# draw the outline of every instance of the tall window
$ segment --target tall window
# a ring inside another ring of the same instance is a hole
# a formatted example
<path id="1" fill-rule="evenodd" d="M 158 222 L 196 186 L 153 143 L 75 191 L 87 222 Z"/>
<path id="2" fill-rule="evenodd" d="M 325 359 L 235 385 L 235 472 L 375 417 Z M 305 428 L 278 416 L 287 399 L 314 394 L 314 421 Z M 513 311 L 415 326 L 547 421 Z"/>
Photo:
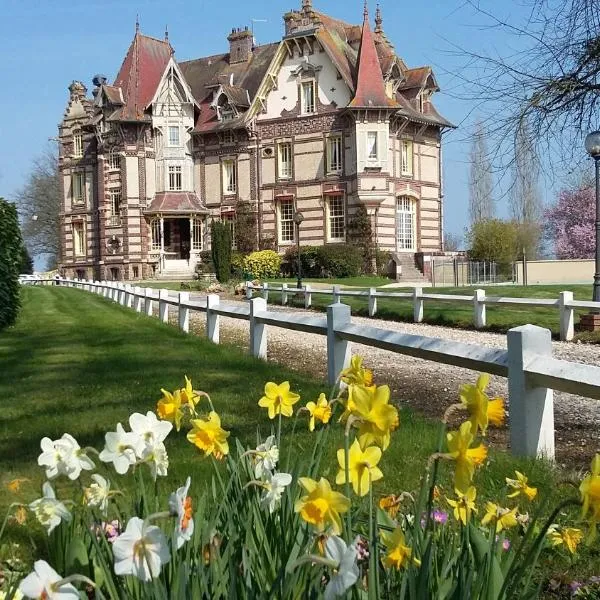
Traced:
<path id="1" fill-rule="evenodd" d="M 342 171 L 342 136 L 332 136 L 327 139 L 327 173 L 338 173 Z"/>
<path id="2" fill-rule="evenodd" d="M 234 160 L 230 159 L 223 161 L 222 165 L 223 173 L 223 189 L 225 194 L 235 194 L 237 190 L 237 182 L 236 165 Z"/>
<path id="3" fill-rule="evenodd" d="M 192 220 L 191 241 L 191 251 L 202 251 L 202 220 L 195 218 Z"/>
<path id="4" fill-rule="evenodd" d="M 396 213 L 396 229 L 397 251 L 414 251 L 416 247 L 416 226 L 415 203 L 412 198 L 405 196 L 401 196 L 397 198 Z"/>
<path id="5" fill-rule="evenodd" d="M 294 203 L 293 199 L 279 201 L 279 224 L 280 242 L 282 243 L 293 242 L 295 238 L 294 231 L 294 223 L 293 219 L 294 211 Z"/>
<path id="6" fill-rule="evenodd" d="M 401 145 L 401 173 L 404 175 L 413 175 L 413 145 L 412 141 L 408 140 L 402 140 Z"/>
<path id="7" fill-rule="evenodd" d="M 161 246 L 161 242 L 160 219 L 156 218 L 151 221 L 151 250 L 156 251 L 160 250 Z"/>
<path id="8" fill-rule="evenodd" d="M 328 203 L 328 232 L 330 241 L 343 241 L 345 238 L 345 205 L 343 196 L 330 196 Z"/>
<path id="9" fill-rule="evenodd" d="M 109 152 L 108 159 L 108 168 L 112 170 L 116 170 L 120 169 L 120 154 L 115 148 L 111 148 Z"/>
<path id="10" fill-rule="evenodd" d="M 85 256 L 85 240 L 84 223 L 80 221 L 73 223 L 73 236 L 74 256 Z"/>
<path id="11" fill-rule="evenodd" d="M 72 174 L 72 204 L 84 204 L 84 173 L 79 172 Z"/>
<path id="12" fill-rule="evenodd" d="M 311 81 L 307 82 L 301 82 L 301 114 L 311 114 L 315 112 L 316 99 L 315 98 L 315 81 Z"/>
<path id="13" fill-rule="evenodd" d="M 171 165 L 168 167 L 169 187 L 169 191 L 182 191 L 182 170 L 181 166 L 177 165 Z"/>
<path id="14" fill-rule="evenodd" d="M 180 146 L 180 130 L 179 126 L 168 126 L 168 140 L 169 146 Z"/>
<path id="15" fill-rule="evenodd" d="M 292 144 L 288 142 L 278 143 L 278 170 L 279 178 L 284 179 L 288 179 L 292 177 Z"/>
<path id="16" fill-rule="evenodd" d="M 114 226 L 119 226 L 121 223 L 121 189 L 113 189 L 109 191 L 110 203 L 110 224 Z"/>
<path id="17" fill-rule="evenodd" d="M 83 137 L 81 131 L 78 130 L 73 132 L 73 156 L 76 158 L 81 158 L 83 155 Z"/>
<path id="18" fill-rule="evenodd" d="M 377 137 L 378 135 L 377 131 L 367 131 L 367 158 L 370 160 L 378 160 L 378 148 Z"/>
<path id="19" fill-rule="evenodd" d="M 232 250 L 237 249 L 236 238 L 236 215 L 235 211 L 229 211 L 221 213 L 221 221 L 228 224 L 230 228 L 231 236 L 231 246 Z"/>

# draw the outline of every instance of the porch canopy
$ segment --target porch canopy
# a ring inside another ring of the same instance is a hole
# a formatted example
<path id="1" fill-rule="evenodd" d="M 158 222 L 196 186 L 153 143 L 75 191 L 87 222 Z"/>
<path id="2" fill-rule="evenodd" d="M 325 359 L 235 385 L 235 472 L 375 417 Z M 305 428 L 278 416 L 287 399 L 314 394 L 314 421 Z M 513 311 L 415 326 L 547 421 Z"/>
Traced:
<path id="1" fill-rule="evenodd" d="M 186 215 L 195 214 L 209 214 L 209 211 L 195 192 L 178 192 L 168 191 L 156 193 L 151 203 L 144 212 L 147 214 L 159 214 L 166 213 Z"/>

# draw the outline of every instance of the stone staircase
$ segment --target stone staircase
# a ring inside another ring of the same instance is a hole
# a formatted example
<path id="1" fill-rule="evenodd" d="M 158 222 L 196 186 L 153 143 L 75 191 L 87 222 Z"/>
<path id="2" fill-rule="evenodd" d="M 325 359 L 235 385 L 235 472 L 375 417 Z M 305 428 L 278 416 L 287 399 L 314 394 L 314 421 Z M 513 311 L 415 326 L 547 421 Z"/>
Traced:
<path id="1" fill-rule="evenodd" d="M 419 282 L 426 283 L 430 280 L 417 268 L 415 260 L 414 254 L 410 253 L 392 253 L 392 260 L 396 266 L 396 280 L 402 282 L 419 283 Z"/>
<path id="2" fill-rule="evenodd" d="M 188 260 L 165 260 L 165 267 L 161 272 L 156 275 L 156 278 L 160 280 L 189 280 L 194 279 L 194 275 L 195 269 L 193 264 L 188 264 Z"/>

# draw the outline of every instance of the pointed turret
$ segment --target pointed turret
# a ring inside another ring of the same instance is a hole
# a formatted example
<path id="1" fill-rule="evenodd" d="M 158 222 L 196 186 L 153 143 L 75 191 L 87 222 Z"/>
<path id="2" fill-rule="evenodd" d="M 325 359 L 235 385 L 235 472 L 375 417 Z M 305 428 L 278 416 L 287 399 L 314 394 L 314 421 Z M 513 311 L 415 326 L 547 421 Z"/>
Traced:
<path id="1" fill-rule="evenodd" d="M 375 27 L 374 31 L 377 35 L 378 34 L 383 32 L 382 22 L 383 23 L 382 15 L 381 11 L 380 6 L 381 5 L 377 4 L 376 11 L 375 23 Z"/>

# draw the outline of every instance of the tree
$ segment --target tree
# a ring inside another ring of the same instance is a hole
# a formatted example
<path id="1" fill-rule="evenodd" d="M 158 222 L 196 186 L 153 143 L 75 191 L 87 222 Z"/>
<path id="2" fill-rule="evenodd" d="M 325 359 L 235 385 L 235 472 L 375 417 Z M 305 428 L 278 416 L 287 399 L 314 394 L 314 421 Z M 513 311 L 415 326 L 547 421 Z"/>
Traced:
<path id="1" fill-rule="evenodd" d="M 19 268 L 19 273 L 24 274 L 33 274 L 33 261 L 31 257 L 25 244 L 22 245 Z"/>
<path id="2" fill-rule="evenodd" d="M 0 197 L 0 330 L 15 323 L 20 305 L 20 288 L 18 278 L 22 255 L 23 244 L 18 221 L 16 206 Z"/>
<path id="3" fill-rule="evenodd" d="M 215 273 L 218 281 L 222 283 L 227 282 L 231 277 L 231 229 L 228 223 L 213 221 L 211 225 L 211 240 L 212 258 L 215 269 Z"/>
<path id="4" fill-rule="evenodd" d="M 495 213 L 495 209 L 493 195 L 493 187 L 492 172 L 487 145 L 487 133 L 482 123 L 478 121 L 473 135 L 470 156 L 469 191 L 469 207 L 470 221 L 472 225 L 481 221 L 493 218 Z"/>
<path id="5" fill-rule="evenodd" d="M 469 258 L 473 260 L 495 262 L 501 265 L 510 265 L 517 258 L 518 238 L 518 224 L 513 221 L 506 221 L 499 219 L 489 219 L 473 224 L 468 234 L 469 250 Z"/>
<path id="6" fill-rule="evenodd" d="M 458 251 L 460 246 L 462 243 L 462 236 L 449 232 L 444 232 L 444 250 L 448 252 L 454 252 Z"/>
<path id="7" fill-rule="evenodd" d="M 579 259 L 590 258 L 595 255 L 595 192 L 593 188 L 574 190 L 564 190 L 560 192 L 557 202 L 546 211 L 545 217 L 548 234 L 553 242 L 556 255 L 558 259 Z"/>
<path id="8" fill-rule="evenodd" d="M 48 268 L 53 268 L 57 265 L 60 254 L 59 219 L 61 204 L 58 165 L 58 159 L 55 151 L 49 149 L 34 160 L 30 173 L 23 188 L 17 192 L 15 200 L 19 206 L 23 225 L 23 235 L 29 248 L 34 256 L 46 255 L 48 259 Z"/>
<path id="9" fill-rule="evenodd" d="M 359 205 L 354 214 L 349 220 L 348 225 L 348 242 L 361 248 L 363 259 L 363 264 L 362 269 L 364 273 L 372 273 L 374 265 L 375 246 L 374 246 L 371 220 L 364 205 Z"/>
<path id="10" fill-rule="evenodd" d="M 236 210 L 235 233 L 235 241 L 237 250 L 243 254 L 248 254 L 256 250 L 257 232 L 257 227 L 256 214 L 251 203 L 247 201 L 239 201 Z"/>

